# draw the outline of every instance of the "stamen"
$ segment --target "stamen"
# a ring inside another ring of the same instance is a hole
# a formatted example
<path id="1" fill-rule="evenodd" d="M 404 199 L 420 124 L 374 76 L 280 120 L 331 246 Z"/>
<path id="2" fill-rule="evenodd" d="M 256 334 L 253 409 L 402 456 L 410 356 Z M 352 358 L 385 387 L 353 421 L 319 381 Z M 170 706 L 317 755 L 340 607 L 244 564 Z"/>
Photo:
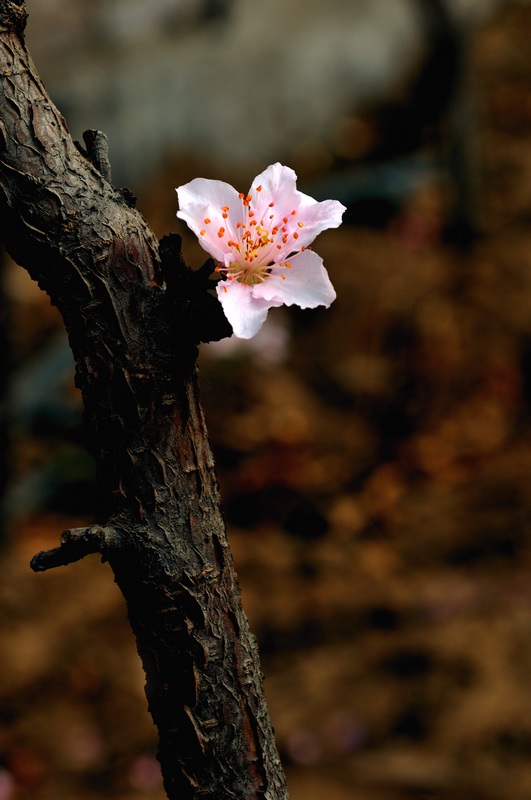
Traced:
<path id="1" fill-rule="evenodd" d="M 301 228 L 304 227 L 304 222 L 303 224 L 300 220 L 297 224 L 299 225 L 297 226 Z"/>
<path id="2" fill-rule="evenodd" d="M 220 227 L 217 234 L 219 238 L 221 238 L 223 237 L 225 233 L 225 229 L 224 227 Z"/>
<path id="3" fill-rule="evenodd" d="M 261 185 L 257 187 L 256 186 L 256 191 L 259 192 L 262 190 L 262 185 Z"/>
<path id="4" fill-rule="evenodd" d="M 200 235 L 204 236 L 206 232 L 205 229 L 203 229 L 200 231 Z"/>
<path id="5" fill-rule="evenodd" d="M 204 223 L 208 225 L 211 221 L 209 218 L 205 218 L 204 221 Z"/>

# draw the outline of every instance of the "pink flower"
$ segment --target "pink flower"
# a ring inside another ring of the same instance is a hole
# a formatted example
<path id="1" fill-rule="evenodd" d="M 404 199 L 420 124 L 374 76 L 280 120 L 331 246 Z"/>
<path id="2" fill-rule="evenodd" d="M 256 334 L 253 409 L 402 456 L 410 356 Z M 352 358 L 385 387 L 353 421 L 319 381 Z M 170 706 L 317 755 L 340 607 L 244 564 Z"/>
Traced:
<path id="1" fill-rule="evenodd" d="M 340 226 L 345 207 L 336 200 L 318 202 L 296 189 L 296 173 L 291 169 L 276 162 L 255 178 L 247 195 L 236 191 L 231 185 L 221 181 L 198 178 L 177 189 L 179 205 L 178 217 L 184 220 L 199 239 L 201 245 L 217 262 L 216 270 L 222 278 L 215 289 L 236 337 L 251 338 L 259 331 L 271 307 L 296 304 L 302 308 L 313 308 L 320 305 L 329 306 L 336 295 L 321 258 L 308 247 L 317 235 L 325 229 Z"/>

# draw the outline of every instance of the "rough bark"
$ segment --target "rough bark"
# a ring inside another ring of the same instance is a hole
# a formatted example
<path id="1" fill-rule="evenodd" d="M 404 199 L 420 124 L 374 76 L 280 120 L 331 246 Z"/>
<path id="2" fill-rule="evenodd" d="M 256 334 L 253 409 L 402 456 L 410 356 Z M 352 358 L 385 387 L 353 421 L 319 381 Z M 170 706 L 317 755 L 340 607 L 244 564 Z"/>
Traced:
<path id="1" fill-rule="evenodd" d="M 86 154 L 72 141 L 62 117 L 53 106 L 32 65 L 22 38 L 26 15 L 24 3 L 0 0 L 0 204 L 2 237 L 13 258 L 25 267 L 61 310 L 76 362 L 76 379 L 83 396 L 88 437 L 110 513 L 104 525 L 64 532 L 59 548 L 36 556 L 31 566 L 38 571 L 69 563 L 95 551 L 108 560 L 125 599 L 145 671 L 149 708 L 160 734 L 159 756 L 169 800 L 286 799 L 287 792 L 264 699 L 257 647 L 241 607 L 237 580 L 225 534 L 211 449 L 199 400 L 195 362 L 197 341 L 228 334 L 216 300 L 207 293 L 210 265 L 193 274 L 180 259 L 177 237 L 164 239 L 160 245 L 126 193 L 110 186 L 101 146 Z"/>

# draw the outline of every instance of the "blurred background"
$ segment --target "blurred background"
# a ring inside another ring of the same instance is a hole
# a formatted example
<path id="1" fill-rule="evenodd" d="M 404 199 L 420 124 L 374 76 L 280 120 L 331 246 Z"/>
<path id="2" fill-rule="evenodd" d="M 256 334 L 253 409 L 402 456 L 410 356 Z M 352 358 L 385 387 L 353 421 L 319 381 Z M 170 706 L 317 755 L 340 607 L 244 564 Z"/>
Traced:
<path id="1" fill-rule="evenodd" d="M 202 347 L 200 361 L 204 407 L 217 459 L 224 506 L 247 614 L 260 643 L 270 709 L 293 800 L 528 800 L 531 795 L 531 94 L 531 4 L 525 0 L 150 0 L 28 0 L 27 42 L 44 82 L 78 141 L 89 127 L 108 134 L 114 184 L 131 188 L 155 233 L 179 232 L 188 264 L 199 267 L 206 257 L 176 215 L 175 187 L 197 176 L 225 179 L 244 192 L 257 172 L 278 159 L 297 170 L 301 188 L 319 199 L 337 198 L 347 206 L 346 223 L 316 242 L 339 295 L 330 310 L 273 309 L 261 334 L 247 343 L 230 340 Z M 36 551 L 55 546 L 62 529 L 101 520 L 91 461 L 84 451 L 81 401 L 73 385 L 73 367 L 59 316 L 24 271 L 4 258 L 1 287 L 2 582 L 0 592 L 0 800 L 163 800 L 154 730 L 146 709 L 142 673 L 122 601 L 109 569 L 95 557 L 43 575 L 31 574 L 28 561 Z"/>

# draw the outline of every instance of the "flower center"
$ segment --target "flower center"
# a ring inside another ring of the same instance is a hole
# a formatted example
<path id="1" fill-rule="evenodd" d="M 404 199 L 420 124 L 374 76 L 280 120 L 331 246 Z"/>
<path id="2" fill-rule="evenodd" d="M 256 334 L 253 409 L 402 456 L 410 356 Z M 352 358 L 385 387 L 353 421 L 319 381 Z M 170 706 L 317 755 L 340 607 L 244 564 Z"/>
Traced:
<path id="1" fill-rule="evenodd" d="M 256 208 L 252 204 L 252 196 L 241 193 L 239 197 L 243 207 L 243 219 L 236 224 L 236 229 L 231 235 L 223 224 L 219 228 L 217 235 L 226 246 L 231 258 L 227 266 L 220 264 L 215 269 L 229 281 L 236 280 L 251 286 L 263 282 L 275 269 L 288 270 L 292 265 L 285 259 L 298 250 L 304 250 L 297 243 L 299 229 L 303 227 L 303 223 L 296 220 L 297 209 L 279 219 L 274 209 L 275 203 L 270 201 L 260 219 L 256 218 Z M 222 220 L 227 220 L 229 216 L 229 206 L 221 206 Z M 263 190 L 261 186 L 256 188 L 257 193 Z M 209 224 L 211 220 L 205 219 L 205 224 Z"/>

